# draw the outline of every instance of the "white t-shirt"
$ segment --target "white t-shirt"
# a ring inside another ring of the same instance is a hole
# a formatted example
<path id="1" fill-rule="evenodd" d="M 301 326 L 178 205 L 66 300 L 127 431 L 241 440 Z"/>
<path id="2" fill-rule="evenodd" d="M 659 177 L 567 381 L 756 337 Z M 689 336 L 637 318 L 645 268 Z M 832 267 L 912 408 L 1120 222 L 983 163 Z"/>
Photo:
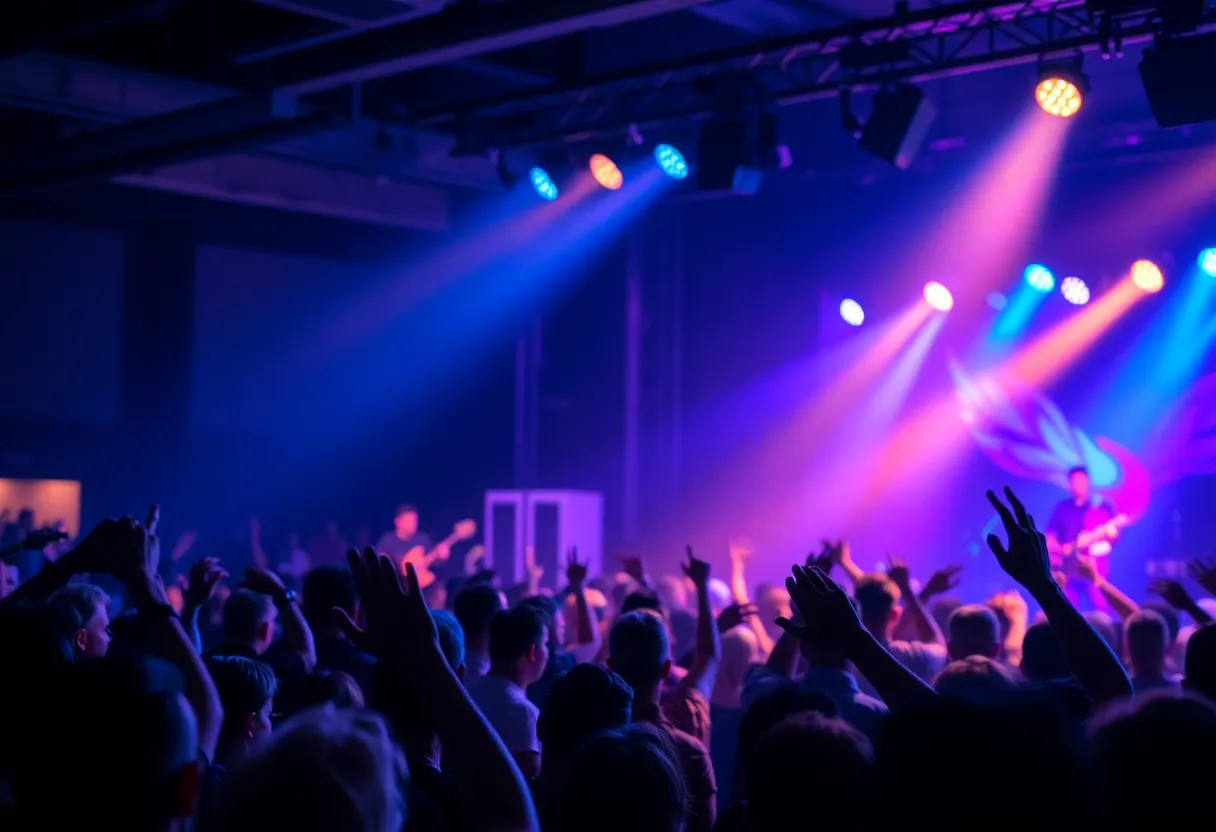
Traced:
<path id="1" fill-rule="evenodd" d="M 887 643 L 886 650 L 905 667 L 927 684 L 932 685 L 934 679 L 947 663 L 948 659 L 946 649 L 943 645 L 912 641 L 895 640 Z M 877 693 L 867 679 L 859 676 L 857 680 L 861 691 L 871 696 L 878 697 Z"/>
<path id="2" fill-rule="evenodd" d="M 540 753 L 541 745 L 537 738 L 536 726 L 539 712 L 536 706 L 528 700 L 524 691 L 513 682 L 501 676 L 487 675 L 474 685 L 469 692 L 471 698 L 498 734 L 508 751 L 513 754 L 531 752 Z"/>

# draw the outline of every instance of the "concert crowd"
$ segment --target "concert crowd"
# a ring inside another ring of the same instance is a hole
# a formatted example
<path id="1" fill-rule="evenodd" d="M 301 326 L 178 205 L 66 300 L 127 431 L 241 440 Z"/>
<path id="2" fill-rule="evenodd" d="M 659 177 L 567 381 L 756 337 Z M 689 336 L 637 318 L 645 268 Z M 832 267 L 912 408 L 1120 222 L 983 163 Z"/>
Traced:
<path id="1" fill-rule="evenodd" d="M 621 556 L 618 572 L 596 575 L 571 551 L 560 575 L 546 575 L 529 555 L 523 585 L 506 585 L 481 559 L 470 520 L 436 544 L 420 531 L 417 510 L 402 505 L 392 527 L 374 546 L 347 549 L 334 527 L 314 547 L 293 539 L 272 565 L 253 523 L 246 552 L 206 552 L 188 535 L 161 554 L 156 506 L 143 519 L 106 520 L 71 544 L 56 527 L 37 528 L 29 516 L 7 527 L 0 590 L 3 731 L 0 740 L 0 830 L 70 829 L 376 832 L 411 830 L 569 830 L 573 832 L 887 830 L 923 823 L 938 829 L 1171 829 L 1205 822 L 1216 746 L 1216 564 L 1194 561 L 1188 578 L 1120 590 L 1087 558 L 1065 574 L 1035 520 L 1007 488 L 987 495 L 1005 527 L 987 542 L 1010 587 L 992 598 L 966 598 L 967 575 L 956 565 L 918 576 L 896 558 L 868 573 L 845 541 L 827 541 L 809 557 L 791 555 L 785 585 L 752 585 L 753 552 L 742 539 L 703 559 L 689 549 L 680 574 L 652 576 L 637 553 Z"/>

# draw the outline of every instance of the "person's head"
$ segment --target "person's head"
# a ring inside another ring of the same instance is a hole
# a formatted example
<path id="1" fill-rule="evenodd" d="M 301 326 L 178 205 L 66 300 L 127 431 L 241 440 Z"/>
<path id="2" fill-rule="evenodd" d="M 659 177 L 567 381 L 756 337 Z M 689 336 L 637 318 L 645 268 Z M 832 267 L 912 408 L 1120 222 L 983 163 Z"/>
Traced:
<path id="1" fill-rule="evenodd" d="M 556 770 L 552 763 L 569 761 L 583 743 L 602 732 L 624 729 L 631 721 L 633 691 L 619 675 L 600 665 L 585 663 L 577 665 L 563 676 L 553 681 L 537 721 L 537 736 L 542 743 L 544 763 L 541 770 L 550 774 Z"/>
<path id="2" fill-rule="evenodd" d="M 939 695 L 981 703 L 993 701 L 1017 687 L 1017 678 L 1013 671 L 991 657 L 972 653 L 965 658 L 955 660 L 942 669 L 934 681 L 934 687 Z"/>
<path id="3" fill-rule="evenodd" d="M 1076 501 L 1080 502 L 1089 498 L 1091 489 L 1091 482 L 1087 469 L 1082 466 L 1078 466 L 1069 470 L 1067 474 L 1070 493 Z"/>
<path id="4" fill-rule="evenodd" d="M 566 623 L 563 611 L 557 600 L 551 596 L 545 595 L 534 595 L 521 600 L 518 605 L 527 606 L 538 611 L 544 616 L 549 632 L 551 647 L 564 647 L 566 636 Z"/>
<path id="5" fill-rule="evenodd" d="M 495 615 L 490 624 L 489 654 L 492 674 L 511 678 L 521 687 L 526 687 L 542 677 L 548 658 L 548 631 L 543 614 L 531 607 L 522 606 L 509 610 L 501 611 Z"/>
<path id="6" fill-rule="evenodd" d="M 647 589 L 643 589 L 628 593 L 621 605 L 621 615 L 638 610 L 649 610 L 655 612 L 662 618 L 666 618 L 667 611 L 659 594 Z"/>
<path id="7" fill-rule="evenodd" d="M 720 639 L 721 657 L 713 697 L 714 701 L 719 704 L 732 707 L 738 707 L 744 679 L 753 663 L 763 659 L 757 638 L 751 630 L 743 626 L 737 626 L 722 634 Z"/>
<path id="8" fill-rule="evenodd" d="M 1205 697 L 1211 701 L 1216 702 L 1216 623 L 1209 623 L 1195 630 L 1188 641 L 1185 658 L 1183 685 L 1187 690 Z"/>
<path id="9" fill-rule="evenodd" d="M 263 741 L 272 732 L 271 714 L 278 684 L 273 670 L 263 662 L 238 656 L 211 656 L 205 662 L 218 692 L 224 709 L 224 719 L 221 731 L 221 748 L 223 755 L 229 758 L 240 756 Z"/>
<path id="10" fill-rule="evenodd" d="M 412 504 L 403 504 L 398 506 L 394 518 L 394 528 L 397 536 L 403 540 L 411 538 L 419 531 L 419 518 L 417 509 Z"/>
<path id="11" fill-rule="evenodd" d="M 73 584 L 61 588 L 51 595 L 47 603 L 55 620 L 64 626 L 72 644 L 74 653 L 78 658 L 97 658 L 105 655 L 110 646 L 112 634 L 110 628 L 109 597 L 102 589 L 91 584 Z"/>
<path id="12" fill-rule="evenodd" d="M 740 720 L 737 737 L 735 780 L 735 794 L 741 799 L 746 798 L 747 782 L 754 763 L 754 752 L 761 737 L 788 717 L 812 711 L 832 718 L 838 715 L 837 705 L 821 691 L 806 691 L 793 682 L 786 679 L 759 697 L 746 708 Z"/>
<path id="13" fill-rule="evenodd" d="M 795 817 L 806 828 L 841 829 L 868 829 L 870 816 L 865 807 L 873 802 L 874 756 L 870 743 L 858 730 L 843 720 L 812 712 L 807 712 L 787 718 L 760 737 L 753 751 L 748 790 L 748 816 L 751 829 L 757 832 L 778 832 L 789 828 L 790 820 Z"/>
<path id="14" fill-rule="evenodd" d="M 619 832 L 626 829 L 636 832 L 670 832 L 683 829 L 687 818 L 689 796 L 681 764 L 669 739 L 659 730 L 645 724 L 633 724 L 622 730 L 599 735 L 585 743 L 571 762 L 565 786 L 559 799 L 560 828 L 583 830 L 587 832 Z"/>
<path id="15" fill-rule="evenodd" d="M 233 832 L 264 832 L 268 829 L 340 829 L 349 832 L 401 832 L 407 812 L 404 784 L 408 782 L 408 770 L 383 718 L 373 712 L 324 707 L 307 710 L 285 723 L 263 745 L 245 758 L 227 777 L 216 807 L 215 828 Z"/>
<path id="16" fill-rule="evenodd" d="M 310 571 L 304 579 L 302 590 L 302 611 L 311 629 L 316 633 L 331 633 L 336 630 L 332 612 L 335 608 L 343 610 L 353 620 L 358 620 L 359 610 L 359 600 L 353 577 L 348 569 L 335 566 L 321 566 Z"/>
<path id="17" fill-rule="evenodd" d="M 1089 610 L 1083 614 L 1086 620 L 1090 625 L 1106 642 L 1116 656 L 1123 656 L 1123 647 L 1122 630 L 1111 615 L 1101 610 Z"/>
<path id="18" fill-rule="evenodd" d="M 1093 721 L 1091 744 L 1095 765 L 1097 804 L 1102 813 L 1093 828 L 1127 828 L 1147 824 L 1160 829 L 1182 828 L 1210 811 L 1210 769 L 1190 762 L 1205 759 L 1216 742 L 1216 706 L 1198 697 L 1171 695 L 1163 692 L 1137 698 L 1124 707 L 1106 712 Z"/>
<path id="19" fill-rule="evenodd" d="M 12 564 L 0 563 L 0 599 L 4 599 L 10 595 L 16 590 L 20 583 L 19 574 L 19 568 Z"/>
<path id="20" fill-rule="evenodd" d="M 1170 643 L 1167 623 L 1156 612 L 1141 609 L 1127 618 L 1124 624 L 1124 639 L 1128 661 L 1134 676 L 1158 675 L 1163 673 Z"/>
<path id="21" fill-rule="evenodd" d="M 673 575 L 665 574 L 658 578 L 656 584 L 657 591 L 667 609 L 672 610 L 687 609 L 689 605 L 689 594 L 686 579 Z"/>
<path id="22" fill-rule="evenodd" d="M 436 626 L 441 651 L 457 677 L 463 680 L 466 666 L 465 659 L 465 639 L 462 627 L 454 615 L 444 610 L 431 610 L 431 616 Z"/>
<path id="23" fill-rule="evenodd" d="M 194 816 L 203 778 L 198 759 L 198 727 L 194 712 L 182 694 L 180 673 L 159 661 L 130 662 L 108 658 L 103 661 L 78 662 L 65 669 L 32 714 L 39 735 L 13 784 L 16 802 L 30 818 L 37 818 L 37 828 L 89 828 L 103 818 L 116 829 L 163 832 L 183 825 Z M 90 749 L 115 755 L 114 759 L 101 758 L 77 771 L 64 761 L 65 749 Z"/>
<path id="24" fill-rule="evenodd" d="M 779 629 L 773 622 L 777 617 L 791 618 L 791 601 L 789 593 L 782 587 L 769 584 L 761 584 L 756 590 L 756 601 L 759 617 L 764 626 L 772 632 Z"/>
<path id="25" fill-rule="evenodd" d="M 1172 608 L 1168 603 L 1158 600 L 1150 600 L 1140 605 L 1140 610 L 1150 610 L 1158 614 L 1166 624 L 1168 633 L 1168 638 L 1171 649 L 1176 644 L 1182 625 L 1177 611 Z"/>
<path id="26" fill-rule="evenodd" d="M 666 626 L 658 614 L 649 610 L 637 610 L 620 615 L 609 632 L 609 646 L 608 667 L 621 676 L 634 691 L 635 699 L 654 699 L 670 673 L 672 662 Z"/>
<path id="27" fill-rule="evenodd" d="M 1070 678 L 1072 673 L 1054 629 L 1046 622 L 1039 622 L 1028 627 L 1023 642 L 1023 657 L 1020 667 L 1022 672 L 1028 680 L 1036 682 Z"/>
<path id="28" fill-rule="evenodd" d="M 858 604 L 861 620 L 874 635 L 884 639 L 889 638 L 902 613 L 900 589 L 890 578 L 881 574 L 869 574 L 860 579 L 855 587 L 854 596 Z"/>
<path id="29" fill-rule="evenodd" d="M 998 658 L 1001 652 L 1000 627 L 996 617 L 987 606 L 979 604 L 961 606 L 949 616 L 947 632 L 947 645 L 950 658 L 957 661 L 972 656 L 980 656 L 992 659 Z"/>
<path id="30" fill-rule="evenodd" d="M 242 588 L 233 591 L 225 603 L 223 613 L 223 633 L 226 641 L 246 646 L 252 649 L 259 656 L 267 650 L 275 637 L 277 621 L 277 612 L 271 597 Z"/>
<path id="31" fill-rule="evenodd" d="M 466 647 L 485 650 L 489 636 L 491 619 L 504 608 L 500 593 L 495 587 L 487 583 L 469 583 L 458 594 L 454 603 L 454 613 L 464 632 Z"/>
<path id="32" fill-rule="evenodd" d="M 929 612 L 940 629 L 944 633 L 948 632 L 949 619 L 953 612 L 964 605 L 960 598 L 953 596 L 939 596 L 932 599 L 929 606 Z"/>

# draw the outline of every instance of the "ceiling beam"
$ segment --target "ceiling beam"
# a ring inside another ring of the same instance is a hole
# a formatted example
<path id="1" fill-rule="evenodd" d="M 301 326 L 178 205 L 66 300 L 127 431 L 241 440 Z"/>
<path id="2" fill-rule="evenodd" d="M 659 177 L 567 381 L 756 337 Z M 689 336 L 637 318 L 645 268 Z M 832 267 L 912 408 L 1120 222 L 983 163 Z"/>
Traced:
<path id="1" fill-rule="evenodd" d="M 49 47 L 67 40 L 88 36 L 131 21 L 159 17 L 175 6 L 181 5 L 185 0 L 112 0 L 103 3 L 97 0 L 61 0 L 57 2 L 35 2 L 22 4 L 20 26 L 14 22 L 0 30 L 0 60 Z"/>
<path id="2" fill-rule="evenodd" d="M 505 3 L 480 6 L 472 13 L 464 3 L 440 14 L 406 24 L 378 30 L 258 65 L 259 78 L 268 78 L 277 89 L 308 96 L 348 85 L 474 58 L 600 28 L 607 28 L 695 8 L 712 0 L 585 0 L 573 4 L 566 0 L 535 0 L 524 3 Z"/>

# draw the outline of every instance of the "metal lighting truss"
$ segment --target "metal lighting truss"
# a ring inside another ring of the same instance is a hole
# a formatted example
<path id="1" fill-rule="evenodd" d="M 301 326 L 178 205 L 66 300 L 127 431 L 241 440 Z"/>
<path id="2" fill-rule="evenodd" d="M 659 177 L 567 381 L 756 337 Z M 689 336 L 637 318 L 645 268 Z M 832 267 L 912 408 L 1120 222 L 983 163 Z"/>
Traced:
<path id="1" fill-rule="evenodd" d="M 588 78 L 575 85 L 551 86 L 428 113 L 414 113 L 408 121 L 454 130 L 473 126 L 498 147 L 521 147 L 616 133 L 634 125 L 644 127 L 705 117 L 724 108 L 754 102 L 769 105 L 790 105 L 837 96 L 841 89 L 865 90 L 896 82 L 917 82 L 1037 61 L 1039 56 L 1116 49 L 1151 39 L 1166 28 L 1152 8 L 1113 17 L 1091 16 L 1084 0 L 1001 2 L 958 2 L 809 33 L 786 36 L 750 45 Z M 894 42 L 907 44 L 906 56 L 886 63 L 848 61 L 849 52 Z M 1216 12 L 1206 7 L 1198 31 L 1216 29 Z"/>

